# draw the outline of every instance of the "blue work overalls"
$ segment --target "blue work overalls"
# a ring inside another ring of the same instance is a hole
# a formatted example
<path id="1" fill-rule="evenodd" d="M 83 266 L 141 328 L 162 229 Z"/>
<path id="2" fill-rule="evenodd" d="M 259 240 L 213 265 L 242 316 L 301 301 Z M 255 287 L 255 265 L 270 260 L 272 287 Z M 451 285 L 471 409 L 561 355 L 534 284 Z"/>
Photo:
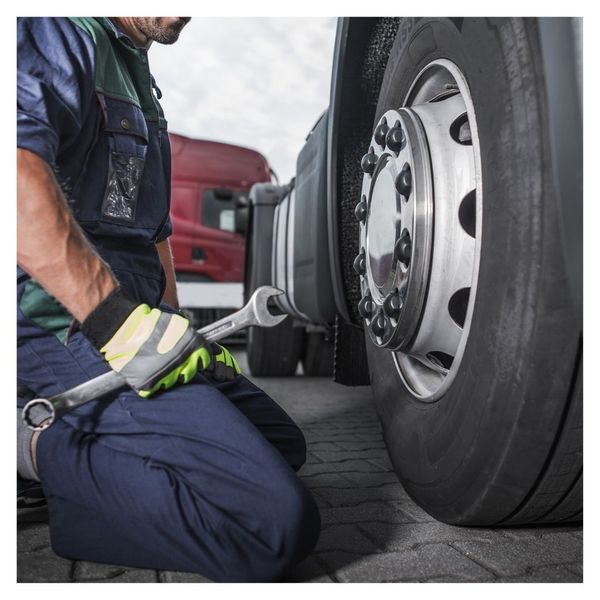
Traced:
<path id="1" fill-rule="evenodd" d="M 177 386 L 146 401 L 127 389 L 89 403 L 67 414 L 39 437 L 37 449 L 38 471 L 48 502 L 52 548 L 59 554 L 70 558 L 149 568 L 198 572 L 216 581 L 267 581 L 281 579 L 316 543 L 320 526 L 317 505 L 294 472 L 305 462 L 305 443 L 301 432 L 283 410 L 261 390 L 242 376 L 222 384 L 200 374 L 190 384 Z M 169 235 L 170 154 L 166 125 L 147 64 L 147 56 L 106 19 L 37 19 L 18 21 L 18 146 L 36 153 L 52 166 L 76 220 L 131 297 L 157 307 L 160 303 L 166 280 L 154 245 Z M 18 381 L 38 396 L 49 397 L 109 370 L 107 364 L 82 334 L 64 308 L 22 270 L 17 270 Z"/>

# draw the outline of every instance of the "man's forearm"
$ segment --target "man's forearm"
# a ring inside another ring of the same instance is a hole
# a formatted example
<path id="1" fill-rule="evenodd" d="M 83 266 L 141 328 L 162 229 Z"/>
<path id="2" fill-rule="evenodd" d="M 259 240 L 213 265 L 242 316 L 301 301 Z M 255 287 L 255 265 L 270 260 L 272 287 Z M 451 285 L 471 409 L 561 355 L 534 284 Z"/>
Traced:
<path id="1" fill-rule="evenodd" d="M 169 240 L 167 239 L 156 244 L 163 269 L 165 270 L 166 282 L 166 286 L 162 301 L 176 309 L 179 309 L 179 304 L 177 294 L 176 282 L 172 252 Z"/>
<path id="2" fill-rule="evenodd" d="M 17 264 L 53 296 L 80 322 L 116 287 L 117 283 L 108 266 L 96 253 L 71 215 L 58 184 L 48 164 L 35 154 L 23 149 L 17 149 Z"/>

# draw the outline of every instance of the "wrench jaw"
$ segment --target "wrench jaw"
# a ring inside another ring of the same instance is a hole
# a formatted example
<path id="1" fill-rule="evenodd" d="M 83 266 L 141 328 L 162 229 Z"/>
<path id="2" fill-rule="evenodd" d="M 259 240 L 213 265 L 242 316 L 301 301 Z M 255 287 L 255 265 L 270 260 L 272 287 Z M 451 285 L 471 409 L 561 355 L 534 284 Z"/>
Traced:
<path id="1" fill-rule="evenodd" d="M 287 316 L 286 314 L 278 315 L 271 314 L 268 307 L 268 300 L 272 297 L 283 294 L 283 291 L 272 286 L 262 286 L 257 288 L 250 299 L 249 303 L 252 307 L 252 313 L 255 319 L 255 325 L 263 327 L 272 327 L 283 321 Z"/>
<path id="2" fill-rule="evenodd" d="M 56 417 L 56 413 L 54 405 L 49 400 L 42 398 L 38 398 L 29 401 L 22 410 L 22 419 L 29 428 L 35 431 L 42 431 L 51 426 Z M 37 414 L 34 421 L 34 414 L 37 413 Z M 35 424 L 41 422 L 41 424 Z"/>

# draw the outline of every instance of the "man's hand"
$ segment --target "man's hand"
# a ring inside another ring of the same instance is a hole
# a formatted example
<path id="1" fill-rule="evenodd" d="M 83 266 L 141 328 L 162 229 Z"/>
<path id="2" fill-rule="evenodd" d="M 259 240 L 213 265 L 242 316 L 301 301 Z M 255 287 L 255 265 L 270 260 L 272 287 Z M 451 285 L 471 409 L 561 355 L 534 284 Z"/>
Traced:
<path id="1" fill-rule="evenodd" d="M 147 397 L 161 389 L 167 389 L 178 383 L 188 383 L 199 370 L 213 369 L 212 345 L 190 327 L 189 321 L 181 315 L 161 311 L 144 304 L 136 305 L 119 288 L 106 298 L 88 317 L 82 324 L 82 331 L 104 356 L 112 369 L 123 375 L 129 385 L 142 397 Z"/>

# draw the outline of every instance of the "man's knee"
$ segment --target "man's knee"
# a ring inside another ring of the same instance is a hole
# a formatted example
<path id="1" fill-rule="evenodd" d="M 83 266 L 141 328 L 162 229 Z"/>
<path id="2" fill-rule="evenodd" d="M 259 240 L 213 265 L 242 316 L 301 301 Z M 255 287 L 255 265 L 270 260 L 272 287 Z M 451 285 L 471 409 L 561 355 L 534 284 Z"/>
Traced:
<path id="1" fill-rule="evenodd" d="M 279 524 L 283 529 L 286 542 L 285 546 L 288 550 L 289 563 L 288 568 L 293 566 L 311 552 L 318 540 L 321 526 L 320 512 L 312 495 L 302 482 L 295 478 L 294 484 L 288 492 L 287 499 L 287 506 L 282 520 Z"/>
<path id="2" fill-rule="evenodd" d="M 253 552 L 249 554 L 250 560 L 245 562 L 241 572 L 233 575 L 244 581 L 276 581 L 286 576 L 296 564 L 308 555 L 317 543 L 320 532 L 320 513 L 315 501 L 307 489 L 295 476 L 291 475 L 287 481 L 281 481 L 273 493 L 277 506 L 266 507 L 259 516 L 263 521 L 260 527 L 262 531 L 261 547 L 269 550 L 265 552 Z"/>

